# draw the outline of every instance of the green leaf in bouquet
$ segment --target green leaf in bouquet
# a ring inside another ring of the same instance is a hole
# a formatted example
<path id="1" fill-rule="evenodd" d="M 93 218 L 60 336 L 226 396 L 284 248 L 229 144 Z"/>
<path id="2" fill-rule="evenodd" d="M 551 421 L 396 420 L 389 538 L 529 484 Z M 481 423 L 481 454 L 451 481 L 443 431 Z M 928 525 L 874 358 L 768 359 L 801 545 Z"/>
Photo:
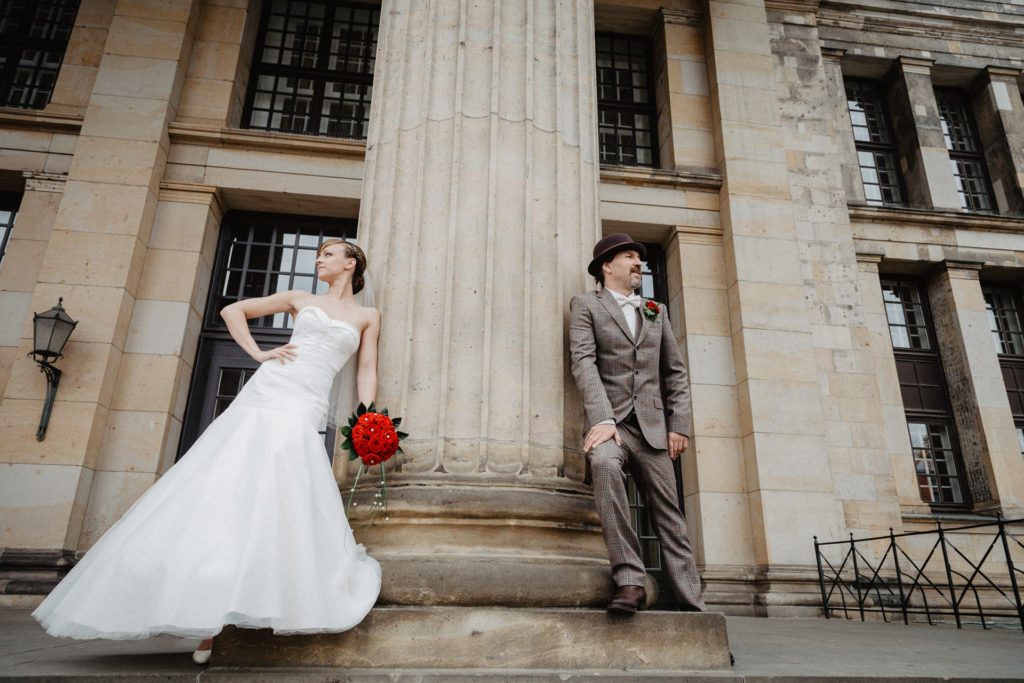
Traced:
<path id="1" fill-rule="evenodd" d="M 408 434 L 404 432 L 398 431 L 396 431 L 396 434 L 400 440 L 408 437 Z"/>
<path id="2" fill-rule="evenodd" d="M 399 426 L 402 420 L 401 416 L 396 418 L 392 418 L 392 423 L 395 427 Z"/>

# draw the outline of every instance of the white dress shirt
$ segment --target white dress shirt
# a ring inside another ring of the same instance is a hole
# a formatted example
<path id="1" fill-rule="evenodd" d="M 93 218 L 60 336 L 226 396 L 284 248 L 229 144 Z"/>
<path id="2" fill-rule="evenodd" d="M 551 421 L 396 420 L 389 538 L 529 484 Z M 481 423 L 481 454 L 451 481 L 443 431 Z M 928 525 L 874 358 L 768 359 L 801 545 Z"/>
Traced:
<path id="1" fill-rule="evenodd" d="M 636 311 L 639 310 L 642 304 L 642 299 L 639 295 L 633 294 L 626 296 L 609 289 L 608 291 L 614 298 L 621 308 L 627 324 L 629 328 L 631 336 L 635 337 L 636 333 L 637 317 Z"/>

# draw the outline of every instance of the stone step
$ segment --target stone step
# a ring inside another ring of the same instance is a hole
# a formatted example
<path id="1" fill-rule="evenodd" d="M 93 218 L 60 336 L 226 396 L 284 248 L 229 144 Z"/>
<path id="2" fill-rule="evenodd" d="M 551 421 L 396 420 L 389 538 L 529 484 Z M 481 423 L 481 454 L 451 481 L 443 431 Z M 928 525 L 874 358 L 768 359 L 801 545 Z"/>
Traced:
<path id="1" fill-rule="evenodd" d="M 723 614 L 644 611 L 630 618 L 614 617 L 601 610 L 482 607 L 378 607 L 358 627 L 344 633 L 285 636 L 274 635 L 271 631 L 228 627 L 215 640 L 212 662 L 213 667 L 320 667 L 392 669 L 464 669 L 467 665 L 477 670 L 632 671 L 682 672 L 730 669 L 726 621 Z"/>

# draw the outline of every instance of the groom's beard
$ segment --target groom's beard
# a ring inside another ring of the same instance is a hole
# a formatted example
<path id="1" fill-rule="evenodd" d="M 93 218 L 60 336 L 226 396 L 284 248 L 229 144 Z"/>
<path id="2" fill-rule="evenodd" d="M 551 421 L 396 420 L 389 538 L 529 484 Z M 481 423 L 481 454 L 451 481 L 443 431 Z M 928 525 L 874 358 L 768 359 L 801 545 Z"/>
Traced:
<path id="1" fill-rule="evenodd" d="M 642 275 L 637 273 L 631 273 L 629 279 L 628 283 L 630 288 L 634 290 L 640 287 L 642 283 Z"/>

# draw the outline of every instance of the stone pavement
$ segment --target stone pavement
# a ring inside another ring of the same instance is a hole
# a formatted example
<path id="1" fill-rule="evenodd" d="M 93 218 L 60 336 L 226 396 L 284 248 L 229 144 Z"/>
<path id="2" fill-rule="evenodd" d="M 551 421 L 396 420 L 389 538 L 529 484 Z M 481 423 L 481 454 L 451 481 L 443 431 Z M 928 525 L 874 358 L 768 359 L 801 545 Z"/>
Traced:
<path id="1" fill-rule="evenodd" d="M 59 640 L 48 637 L 24 609 L 0 609 L 0 681 L 259 681 L 481 681 L 524 680 L 567 681 L 597 680 L 704 681 L 742 680 L 751 683 L 767 681 L 877 681 L 891 679 L 906 681 L 1024 681 L 1024 633 L 1018 630 L 957 629 L 949 627 L 855 622 L 842 620 L 727 617 L 730 646 L 737 662 L 731 670 L 693 673 L 673 672 L 634 674 L 621 671 L 496 671 L 474 670 L 447 671 L 397 670 L 273 669 L 248 670 L 217 668 L 205 669 L 192 665 L 189 653 L 196 642 L 167 637 L 128 642 Z"/>

